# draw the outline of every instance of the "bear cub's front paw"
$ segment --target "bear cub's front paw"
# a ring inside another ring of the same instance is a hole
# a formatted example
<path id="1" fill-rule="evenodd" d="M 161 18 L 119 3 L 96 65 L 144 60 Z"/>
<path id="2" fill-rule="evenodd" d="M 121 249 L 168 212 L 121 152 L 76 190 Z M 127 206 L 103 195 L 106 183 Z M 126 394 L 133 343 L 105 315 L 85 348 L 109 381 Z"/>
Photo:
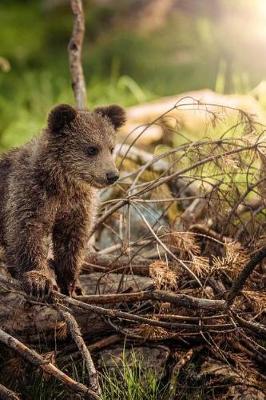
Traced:
<path id="1" fill-rule="evenodd" d="M 52 290 L 57 290 L 57 288 L 53 283 L 52 281 L 45 273 L 37 271 L 31 271 L 24 273 L 22 277 L 22 283 L 23 287 L 27 294 L 28 294 L 39 299 L 43 299 L 49 297 L 50 297 Z"/>

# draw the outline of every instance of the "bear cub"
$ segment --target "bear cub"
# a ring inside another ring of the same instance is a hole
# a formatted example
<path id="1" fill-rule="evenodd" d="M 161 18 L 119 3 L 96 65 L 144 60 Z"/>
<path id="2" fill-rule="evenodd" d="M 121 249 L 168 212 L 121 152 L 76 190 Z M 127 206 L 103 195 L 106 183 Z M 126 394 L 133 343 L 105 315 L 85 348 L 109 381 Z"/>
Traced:
<path id="1" fill-rule="evenodd" d="M 89 235 L 92 228 L 97 205 L 97 190 L 112 184 L 118 179 L 119 175 L 112 156 L 116 132 L 125 122 L 125 111 L 117 105 L 96 108 L 92 111 L 77 110 L 69 105 L 62 104 L 55 107 L 49 114 L 47 126 L 39 138 L 33 140 L 22 147 L 5 153 L 0 159 L 0 245 L 4 247 L 7 264 L 14 273 L 21 281 L 27 293 L 40 298 L 48 296 L 52 289 L 59 289 L 63 293 L 69 295 L 73 294 L 85 254 Z M 54 287 L 50 278 L 49 265 L 53 266 L 58 287 Z M 48 252 L 52 245 L 53 261 L 48 260 Z"/>

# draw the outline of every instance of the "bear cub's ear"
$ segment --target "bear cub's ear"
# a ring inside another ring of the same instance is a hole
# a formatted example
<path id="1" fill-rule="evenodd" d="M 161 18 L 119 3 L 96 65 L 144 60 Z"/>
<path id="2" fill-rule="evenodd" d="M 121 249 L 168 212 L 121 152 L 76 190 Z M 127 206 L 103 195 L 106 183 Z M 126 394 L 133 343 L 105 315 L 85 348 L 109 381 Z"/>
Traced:
<path id="1" fill-rule="evenodd" d="M 77 114 L 77 112 L 74 108 L 69 105 L 65 104 L 60 104 L 52 109 L 48 117 L 48 128 L 53 132 L 57 132 L 64 128 L 67 125 L 72 121 L 73 121 Z"/>
<path id="2" fill-rule="evenodd" d="M 98 107 L 93 111 L 107 118 L 111 123 L 115 129 L 117 129 L 124 125 L 126 121 L 126 114 L 125 110 L 121 107 L 117 105 L 109 105 L 111 106 L 102 107 Z"/>

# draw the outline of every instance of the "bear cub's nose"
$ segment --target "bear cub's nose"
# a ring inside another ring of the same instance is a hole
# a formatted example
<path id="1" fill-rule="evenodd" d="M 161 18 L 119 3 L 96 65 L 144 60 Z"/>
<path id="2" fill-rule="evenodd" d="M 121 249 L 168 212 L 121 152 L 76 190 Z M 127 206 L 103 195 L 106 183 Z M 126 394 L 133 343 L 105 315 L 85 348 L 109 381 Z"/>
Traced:
<path id="1" fill-rule="evenodd" d="M 116 172 L 110 171 L 112 172 L 107 172 L 106 175 L 107 182 L 108 184 L 112 184 L 116 181 L 118 180 L 119 176 L 117 173 L 118 172 Z"/>

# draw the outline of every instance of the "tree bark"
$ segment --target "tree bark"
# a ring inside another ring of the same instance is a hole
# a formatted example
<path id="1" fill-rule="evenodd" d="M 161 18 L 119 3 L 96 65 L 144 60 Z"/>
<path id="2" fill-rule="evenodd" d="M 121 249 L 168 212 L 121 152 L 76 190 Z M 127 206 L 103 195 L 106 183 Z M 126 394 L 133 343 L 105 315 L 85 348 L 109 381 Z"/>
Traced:
<path id="1" fill-rule="evenodd" d="M 69 57 L 69 62 L 72 82 L 72 86 L 77 106 L 80 109 L 86 109 L 87 98 L 86 87 L 81 58 L 82 58 L 82 48 L 84 37 L 85 29 L 85 25 L 83 8 L 81 0 L 71 0 L 71 5 L 74 16 L 74 22 L 72 34 L 68 47 Z"/>

